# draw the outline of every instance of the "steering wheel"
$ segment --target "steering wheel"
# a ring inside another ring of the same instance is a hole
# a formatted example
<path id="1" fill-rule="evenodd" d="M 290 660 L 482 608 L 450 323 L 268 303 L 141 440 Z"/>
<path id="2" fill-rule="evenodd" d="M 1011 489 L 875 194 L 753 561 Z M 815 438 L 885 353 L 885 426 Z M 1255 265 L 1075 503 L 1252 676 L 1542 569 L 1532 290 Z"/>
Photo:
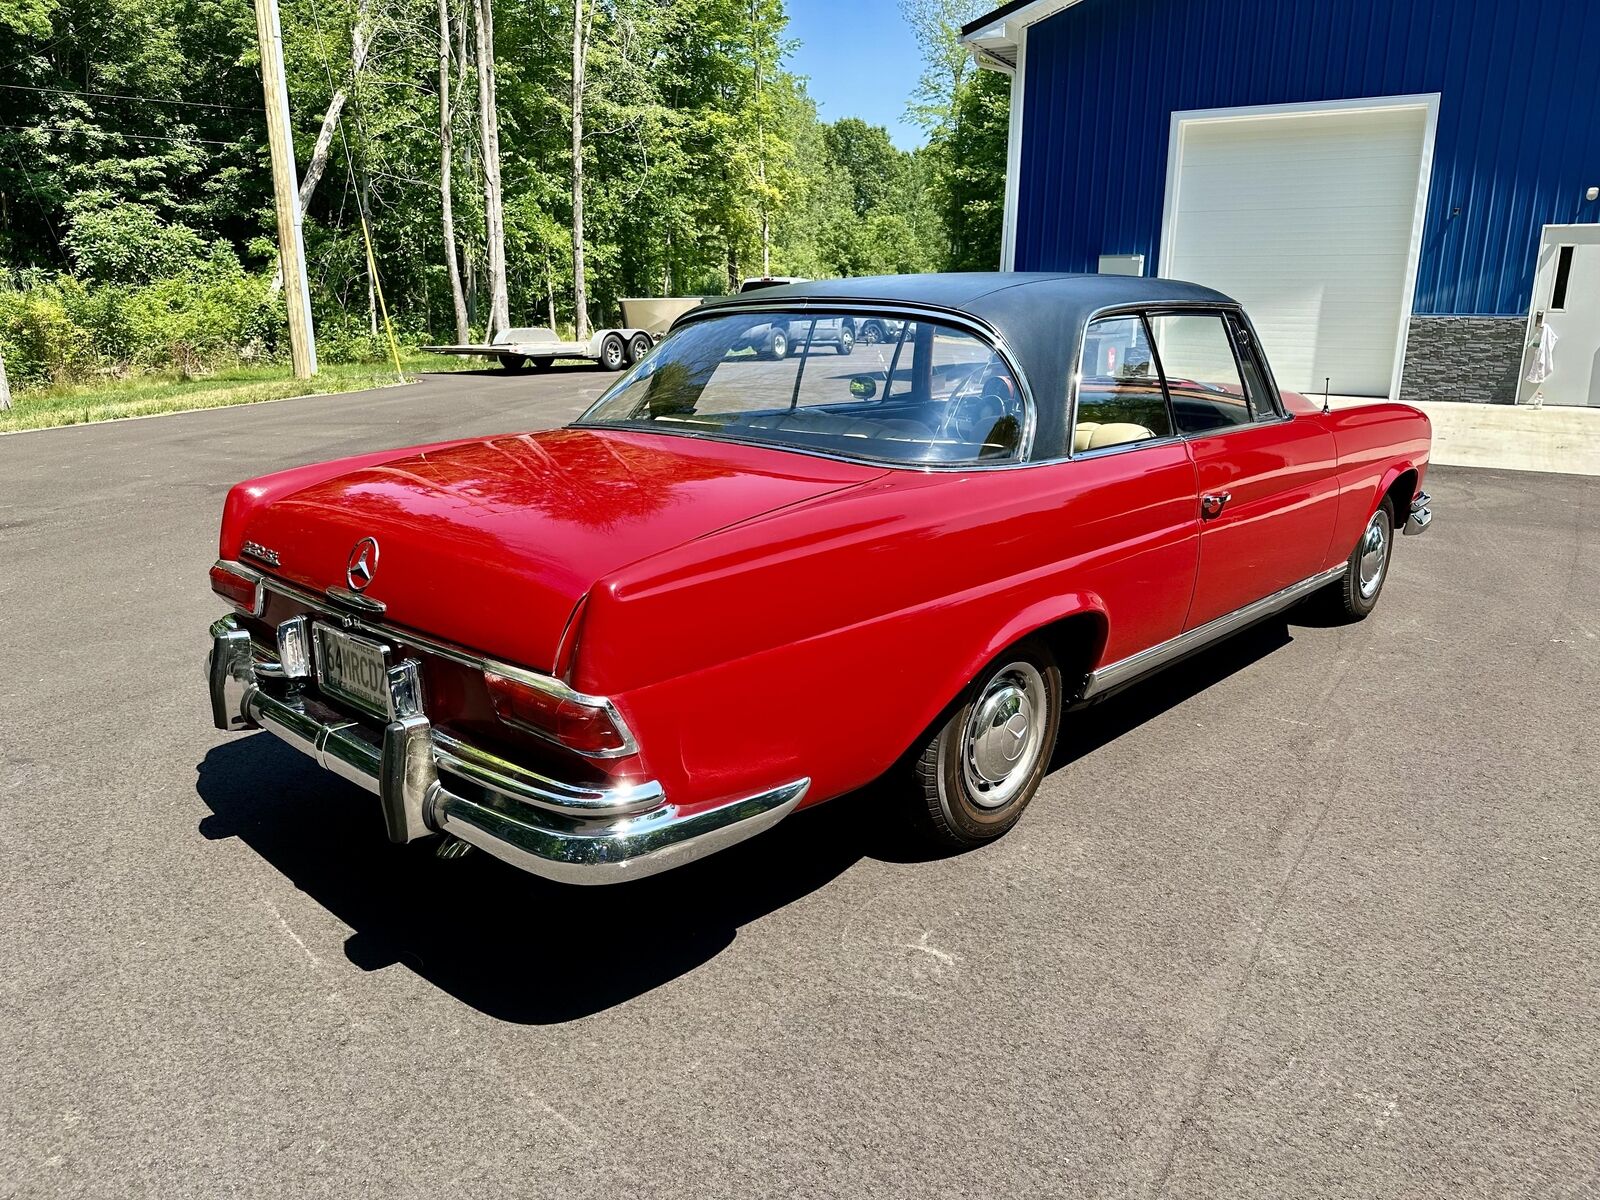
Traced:
<path id="1" fill-rule="evenodd" d="M 951 401 L 940 430 L 941 434 L 951 434 L 968 443 L 983 441 L 996 426 L 1008 416 L 1015 420 L 1019 434 L 1023 423 L 1024 409 L 1013 380 L 1008 374 L 993 373 L 986 379 L 979 394 L 961 396 Z"/>

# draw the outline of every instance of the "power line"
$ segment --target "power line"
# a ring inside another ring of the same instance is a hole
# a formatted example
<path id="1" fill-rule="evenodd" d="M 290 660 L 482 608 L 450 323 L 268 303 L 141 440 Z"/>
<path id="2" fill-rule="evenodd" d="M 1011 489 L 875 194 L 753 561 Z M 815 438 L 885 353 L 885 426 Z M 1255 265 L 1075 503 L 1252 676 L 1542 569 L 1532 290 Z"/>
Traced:
<path id="1" fill-rule="evenodd" d="M 42 218 L 54 241 L 62 261 L 70 266 L 70 259 L 66 252 L 60 236 L 51 220 L 49 208 L 42 194 L 33 181 L 33 177 L 21 155 L 13 145 L 12 150 L 13 156 L 25 179 L 29 190 L 39 207 Z"/>
<path id="2" fill-rule="evenodd" d="M 155 140 L 185 144 L 202 143 L 223 146 L 238 146 L 249 134 L 232 141 L 217 139 L 193 137 L 175 137 L 135 132 L 131 133 L 43 123 L 32 125 L 0 125 L 0 129 L 25 132 L 46 129 L 64 133 L 78 133 L 93 136 L 121 138 L 125 140 Z"/>
<path id="3" fill-rule="evenodd" d="M 225 110 L 259 112 L 263 111 L 257 106 L 253 106 L 186 100 L 175 100 L 156 97 L 42 86 L 0 83 L 0 88 L 38 92 L 114 99 L 142 103 L 161 104 L 188 107 L 200 107 Z"/>

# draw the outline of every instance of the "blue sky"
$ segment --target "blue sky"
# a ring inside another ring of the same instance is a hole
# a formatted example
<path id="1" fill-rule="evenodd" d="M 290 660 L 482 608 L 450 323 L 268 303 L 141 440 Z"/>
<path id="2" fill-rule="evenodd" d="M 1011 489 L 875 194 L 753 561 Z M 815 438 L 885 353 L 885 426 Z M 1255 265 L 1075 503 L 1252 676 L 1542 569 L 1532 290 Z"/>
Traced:
<path id="1" fill-rule="evenodd" d="M 808 90 L 818 105 L 820 118 L 830 122 L 846 116 L 858 116 L 870 123 L 886 126 L 894 143 L 902 149 L 912 149 L 926 141 L 922 131 L 905 120 L 905 108 L 923 66 L 913 35 L 900 15 L 897 0 L 789 0 L 788 37 L 799 43 L 788 61 L 789 69 L 808 78 Z"/>

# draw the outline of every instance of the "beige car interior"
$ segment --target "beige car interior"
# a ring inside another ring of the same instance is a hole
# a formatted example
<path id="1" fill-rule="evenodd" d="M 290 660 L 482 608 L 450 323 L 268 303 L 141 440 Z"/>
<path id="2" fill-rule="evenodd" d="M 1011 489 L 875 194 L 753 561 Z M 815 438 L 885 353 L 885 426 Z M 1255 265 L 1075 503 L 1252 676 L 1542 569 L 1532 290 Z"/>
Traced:
<path id="1" fill-rule="evenodd" d="M 1078 452 L 1151 439 L 1156 436 L 1152 430 L 1142 425 L 1131 423 L 1114 423 L 1080 422 L 1074 426 L 1074 450 Z"/>

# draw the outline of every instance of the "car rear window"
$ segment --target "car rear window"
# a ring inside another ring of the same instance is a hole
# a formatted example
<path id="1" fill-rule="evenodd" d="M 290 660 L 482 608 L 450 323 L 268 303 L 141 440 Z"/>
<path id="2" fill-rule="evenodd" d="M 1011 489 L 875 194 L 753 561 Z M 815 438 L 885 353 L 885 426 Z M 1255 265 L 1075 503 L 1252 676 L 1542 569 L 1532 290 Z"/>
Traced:
<path id="1" fill-rule="evenodd" d="M 891 462 L 956 464 L 1003 462 L 1021 457 L 1028 420 L 1026 401 L 1012 372 L 991 346 L 972 332 L 942 322 L 913 319 L 886 321 L 883 314 L 846 311 L 738 312 L 695 320 L 677 329 L 605 394 L 576 424 L 620 427 L 765 444 Z M 876 321 L 867 340 L 855 336 Z"/>

